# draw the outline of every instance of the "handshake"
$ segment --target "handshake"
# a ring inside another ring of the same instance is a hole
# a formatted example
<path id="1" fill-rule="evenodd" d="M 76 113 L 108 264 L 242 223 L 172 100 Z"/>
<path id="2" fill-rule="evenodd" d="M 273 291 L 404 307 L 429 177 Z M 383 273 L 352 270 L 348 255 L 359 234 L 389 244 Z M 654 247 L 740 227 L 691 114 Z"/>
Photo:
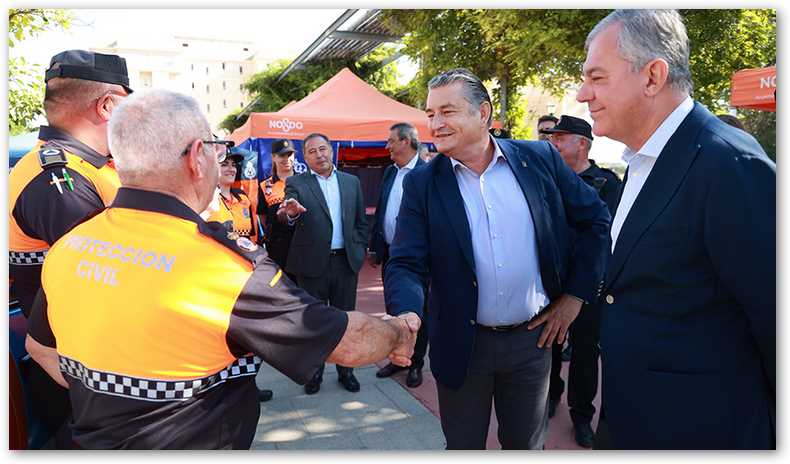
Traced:
<path id="1" fill-rule="evenodd" d="M 414 350 L 417 334 L 421 325 L 421 320 L 414 312 L 406 312 L 396 317 L 388 315 L 383 316 L 382 319 L 395 327 L 398 332 L 398 340 L 394 349 L 389 353 L 388 358 L 391 363 L 403 367 L 407 367 L 411 364 L 411 360 Z"/>

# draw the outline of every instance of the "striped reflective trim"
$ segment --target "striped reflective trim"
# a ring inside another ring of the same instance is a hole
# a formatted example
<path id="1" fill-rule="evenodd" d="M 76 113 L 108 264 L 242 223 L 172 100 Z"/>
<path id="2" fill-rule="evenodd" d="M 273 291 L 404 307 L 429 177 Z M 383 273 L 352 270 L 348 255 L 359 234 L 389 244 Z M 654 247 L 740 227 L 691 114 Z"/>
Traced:
<path id="1" fill-rule="evenodd" d="M 43 264 L 45 258 L 48 250 L 44 250 L 40 251 L 28 252 L 23 252 L 9 251 L 9 263 L 17 265 L 39 265 Z"/>
<path id="2" fill-rule="evenodd" d="M 254 354 L 238 359 L 220 371 L 210 376 L 195 379 L 174 381 L 170 380 L 151 379 L 131 377 L 119 374 L 100 371 L 88 368 L 78 361 L 59 355 L 60 370 L 64 373 L 79 381 L 87 388 L 95 392 L 148 401 L 181 401 L 190 399 L 230 379 L 246 376 L 256 376 L 262 360 Z"/>
<path id="3" fill-rule="evenodd" d="M 281 278 L 282 276 L 282 269 L 278 270 L 274 277 L 271 279 L 270 284 L 269 282 L 270 287 L 274 287 Z"/>

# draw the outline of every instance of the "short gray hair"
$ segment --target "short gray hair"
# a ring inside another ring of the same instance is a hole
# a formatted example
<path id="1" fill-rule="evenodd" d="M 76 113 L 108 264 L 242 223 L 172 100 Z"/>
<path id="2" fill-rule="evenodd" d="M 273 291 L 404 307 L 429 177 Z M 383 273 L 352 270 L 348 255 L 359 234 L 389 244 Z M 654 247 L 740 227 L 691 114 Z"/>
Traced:
<path id="1" fill-rule="evenodd" d="M 200 109 L 198 102 L 190 96 L 166 90 L 151 90 L 134 93 L 123 101 L 113 113 L 109 123 L 109 146 L 120 178 L 122 183 L 131 182 L 140 183 L 149 180 L 180 177 L 181 153 L 196 139 L 205 139 L 211 136 L 209 124 Z"/>
<path id="2" fill-rule="evenodd" d="M 457 82 L 461 82 L 463 86 L 463 94 L 465 99 L 476 109 L 484 102 L 488 103 L 491 109 L 487 123 L 490 129 L 493 119 L 493 106 L 487 90 L 479 77 L 466 68 L 456 68 L 444 72 L 432 78 L 427 85 L 429 89 L 447 86 Z"/>
<path id="3" fill-rule="evenodd" d="M 669 64 L 668 85 L 677 90 L 691 95 L 693 87 L 689 65 L 690 46 L 688 36 L 681 15 L 675 10 L 618 9 L 614 11 L 598 23 L 588 35 L 585 44 L 585 50 L 588 50 L 590 43 L 598 34 L 611 25 L 621 24 L 622 28 L 618 37 L 618 49 L 620 56 L 631 64 L 632 71 L 638 72 L 650 61 L 657 58 L 663 59 Z"/>
<path id="4" fill-rule="evenodd" d="M 415 127 L 410 124 L 405 122 L 401 122 L 393 125 L 390 128 L 391 132 L 393 130 L 397 131 L 397 135 L 400 140 L 407 139 L 409 140 L 411 148 L 415 150 L 419 149 L 420 145 L 418 133 Z"/>

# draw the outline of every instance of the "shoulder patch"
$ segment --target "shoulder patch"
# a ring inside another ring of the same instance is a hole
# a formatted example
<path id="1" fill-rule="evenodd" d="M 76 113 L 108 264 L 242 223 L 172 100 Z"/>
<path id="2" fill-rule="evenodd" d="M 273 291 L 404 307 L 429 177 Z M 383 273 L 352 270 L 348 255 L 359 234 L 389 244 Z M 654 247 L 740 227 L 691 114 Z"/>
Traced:
<path id="1" fill-rule="evenodd" d="M 44 144 L 38 152 L 40 166 L 44 169 L 57 166 L 65 166 L 67 163 L 67 159 L 65 153 L 62 149 L 49 144 Z"/>
<path id="2" fill-rule="evenodd" d="M 247 238 L 243 237 L 232 231 L 228 231 L 221 223 L 215 221 L 199 223 L 198 227 L 200 232 L 204 235 L 210 237 L 227 248 L 251 262 L 254 268 L 268 256 L 265 249 L 259 246 Z"/>

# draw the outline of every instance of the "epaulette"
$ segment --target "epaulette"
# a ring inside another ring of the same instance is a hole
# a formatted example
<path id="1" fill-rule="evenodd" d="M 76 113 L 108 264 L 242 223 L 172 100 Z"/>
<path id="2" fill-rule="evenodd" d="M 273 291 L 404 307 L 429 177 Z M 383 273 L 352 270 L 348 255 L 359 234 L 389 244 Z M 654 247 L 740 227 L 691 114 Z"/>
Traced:
<path id="1" fill-rule="evenodd" d="M 257 267 L 262 261 L 268 257 L 264 247 L 259 246 L 247 237 L 240 235 L 233 231 L 228 231 L 222 223 L 216 221 L 200 222 L 198 228 L 202 234 L 210 237 L 216 241 L 252 263 L 253 267 Z"/>
<path id="2" fill-rule="evenodd" d="M 45 143 L 38 152 L 40 166 L 44 169 L 52 167 L 65 166 L 68 161 L 64 152 L 63 149 L 53 145 Z"/>

